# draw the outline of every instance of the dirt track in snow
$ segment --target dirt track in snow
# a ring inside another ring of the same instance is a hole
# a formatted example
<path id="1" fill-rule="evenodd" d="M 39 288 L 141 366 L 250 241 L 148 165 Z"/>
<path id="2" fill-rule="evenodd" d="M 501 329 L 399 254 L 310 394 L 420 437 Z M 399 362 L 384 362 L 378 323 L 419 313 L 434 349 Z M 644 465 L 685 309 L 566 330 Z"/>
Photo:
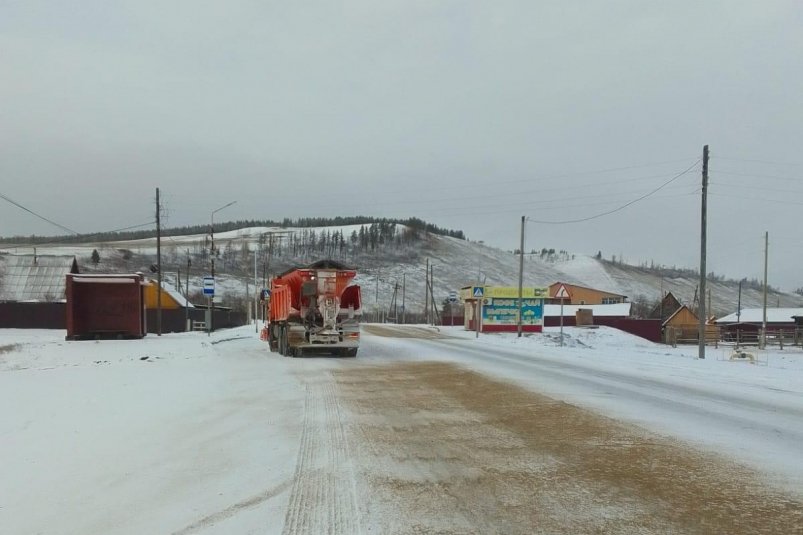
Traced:
<path id="1" fill-rule="evenodd" d="M 344 367 L 333 373 L 334 389 L 322 383 L 308 386 L 324 393 L 311 395 L 329 408 L 322 418 L 320 406 L 313 414 L 323 426 L 305 428 L 305 436 L 314 434 L 327 451 L 315 453 L 304 445 L 284 533 L 307 533 L 303 527 L 328 526 L 328 533 L 508 533 L 803 533 L 803 503 L 759 484 L 757 474 L 717 456 L 696 451 L 679 443 L 453 365 L 442 363 L 406 363 L 387 365 Z M 311 496 L 307 510 L 293 508 L 303 493 Z"/>

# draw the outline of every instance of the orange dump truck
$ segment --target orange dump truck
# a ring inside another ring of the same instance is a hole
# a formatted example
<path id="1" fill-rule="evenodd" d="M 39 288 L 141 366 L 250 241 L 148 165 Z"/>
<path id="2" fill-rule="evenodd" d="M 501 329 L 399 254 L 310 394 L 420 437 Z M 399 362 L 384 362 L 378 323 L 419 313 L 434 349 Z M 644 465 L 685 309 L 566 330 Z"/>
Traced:
<path id="1" fill-rule="evenodd" d="M 283 355 L 299 357 L 305 354 L 326 352 L 334 355 L 355 357 L 358 351 L 360 336 L 359 319 L 361 315 L 361 300 L 360 287 L 352 282 L 357 272 L 336 261 L 324 260 L 303 268 L 294 268 L 272 279 L 268 314 L 267 337 L 271 351 L 276 351 Z"/>

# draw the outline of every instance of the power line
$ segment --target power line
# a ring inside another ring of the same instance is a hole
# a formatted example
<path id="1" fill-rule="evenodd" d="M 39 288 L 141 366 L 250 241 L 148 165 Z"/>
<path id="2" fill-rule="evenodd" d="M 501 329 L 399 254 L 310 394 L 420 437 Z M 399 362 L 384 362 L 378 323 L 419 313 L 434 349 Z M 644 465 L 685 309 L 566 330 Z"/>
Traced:
<path id="1" fill-rule="evenodd" d="M 653 190 L 629 202 L 614 209 L 610 210 L 591 216 L 572 220 L 554 221 L 545 221 L 528 218 L 528 221 L 540 224 L 556 225 L 576 223 L 588 221 L 603 217 L 620 211 L 655 194 L 662 189 L 689 172 L 696 167 L 700 160 L 698 159 L 694 164 Z"/>
<path id="2" fill-rule="evenodd" d="M 614 201 L 604 201 L 592 203 L 569 204 L 559 205 L 552 201 L 533 201 L 529 202 L 499 205 L 483 206 L 456 207 L 453 209 L 439 209 L 435 208 L 425 211 L 417 211 L 413 212 L 417 217 L 422 217 L 426 214 L 444 216 L 477 215 L 511 213 L 518 213 L 529 208 L 534 208 L 534 205 L 547 203 L 553 206 L 537 207 L 539 211 L 562 210 L 569 208 L 584 208 L 596 206 L 609 206 Z M 696 188 L 692 191 L 677 194 L 656 196 L 655 199 L 666 199 L 684 197 L 697 193 L 700 188 Z"/>
<path id="3" fill-rule="evenodd" d="M 78 235 L 79 233 L 67 227 L 53 221 L 39 214 L 17 202 L 11 199 L 4 194 L 0 193 L 0 197 L 15 206 L 33 215 L 38 218 L 59 228 L 68 232 Z"/>
<path id="4" fill-rule="evenodd" d="M 596 175 L 658 166 L 691 161 L 695 157 L 686 157 L 677 159 L 630 165 L 617 167 L 567 173 L 535 176 L 506 180 L 494 180 L 493 185 L 511 184 L 554 179 L 561 179 Z M 463 183 L 458 186 L 427 187 L 427 191 L 450 191 L 458 187 L 466 189 L 480 186 L 480 184 Z M 187 202 L 186 198 L 207 198 L 198 193 L 189 193 L 182 196 L 178 204 L 182 206 L 207 206 Z M 387 195 L 401 193 L 409 193 L 409 188 L 403 189 L 391 189 L 383 188 L 380 193 Z M 331 199 L 344 198 L 353 199 L 353 194 L 336 192 L 326 197 Z M 397 177 L 398 182 L 406 182 L 407 176 Z M 656 178 L 668 175 L 657 175 Z"/>
<path id="5" fill-rule="evenodd" d="M 754 178 L 760 178 L 796 182 L 801 182 L 803 179 L 799 178 L 779 176 L 775 175 L 758 174 L 742 173 L 729 171 L 725 171 L 718 171 L 717 175 L 718 174 L 722 174 L 730 176 L 734 176 Z"/>
<path id="6" fill-rule="evenodd" d="M 790 166 L 803 166 L 803 163 L 789 162 L 781 162 L 764 160 L 754 159 L 750 159 L 734 158 L 718 156 L 717 159 L 720 160 L 737 161 L 741 162 L 758 163 L 771 165 Z"/>
<path id="7" fill-rule="evenodd" d="M 771 199 L 762 198 L 751 196 L 750 197 L 746 196 L 735 195 L 723 193 L 711 193 L 718 197 L 724 197 L 740 199 L 754 201 L 761 201 L 773 203 L 793 205 L 803 205 L 803 203 L 799 202 Z"/>
<path id="8" fill-rule="evenodd" d="M 762 186 L 753 185 L 737 184 L 731 184 L 718 181 L 712 184 L 726 188 L 746 189 L 773 192 L 799 194 L 803 193 L 803 190 L 777 189 L 779 188 L 769 188 Z"/>

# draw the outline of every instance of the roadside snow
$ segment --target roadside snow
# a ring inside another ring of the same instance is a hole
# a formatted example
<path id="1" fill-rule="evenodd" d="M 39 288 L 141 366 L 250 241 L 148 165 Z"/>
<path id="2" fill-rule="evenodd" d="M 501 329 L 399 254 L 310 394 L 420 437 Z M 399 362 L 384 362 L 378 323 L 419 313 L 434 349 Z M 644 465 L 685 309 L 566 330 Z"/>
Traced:
<path id="1" fill-rule="evenodd" d="M 143 340 L 66 342 L 63 331 L 0 330 L 0 492 L 0 531 L 4 533 L 115 534 L 172 533 L 245 533 L 253 530 L 279 532 L 284 521 L 288 486 L 292 480 L 305 392 L 283 359 L 268 358 L 265 344 L 257 340 L 252 327 L 218 332 L 211 337 L 195 333 L 147 337 Z"/>

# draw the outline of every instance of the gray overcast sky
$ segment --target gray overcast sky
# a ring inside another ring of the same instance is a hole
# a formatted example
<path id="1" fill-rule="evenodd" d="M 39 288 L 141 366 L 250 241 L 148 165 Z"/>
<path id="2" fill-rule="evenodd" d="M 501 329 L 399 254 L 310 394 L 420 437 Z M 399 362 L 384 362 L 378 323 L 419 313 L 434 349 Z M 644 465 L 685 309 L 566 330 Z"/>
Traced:
<path id="1" fill-rule="evenodd" d="M 220 220 L 333 215 L 417 216 L 503 248 L 517 247 L 520 215 L 544 220 L 577 219 L 617 207 L 659 186 L 700 158 L 703 144 L 711 145 L 710 269 L 734 276 L 761 277 L 764 230 L 771 232 L 771 283 L 790 289 L 802 285 L 803 240 L 796 215 L 803 207 L 803 5 L 798 1 L 549 2 L 497 1 L 198 2 L 0 1 L 0 193 L 80 232 L 114 229 L 152 220 L 154 188 L 161 187 L 172 225 L 205 223 L 211 210 L 235 199 L 238 203 L 217 215 Z M 547 247 L 694 267 L 699 263 L 699 165 L 654 196 L 613 215 L 584 223 L 559 226 L 528 224 L 527 249 Z M 0 205 L 0 235 L 58 234 L 59 230 L 6 203 Z"/>

